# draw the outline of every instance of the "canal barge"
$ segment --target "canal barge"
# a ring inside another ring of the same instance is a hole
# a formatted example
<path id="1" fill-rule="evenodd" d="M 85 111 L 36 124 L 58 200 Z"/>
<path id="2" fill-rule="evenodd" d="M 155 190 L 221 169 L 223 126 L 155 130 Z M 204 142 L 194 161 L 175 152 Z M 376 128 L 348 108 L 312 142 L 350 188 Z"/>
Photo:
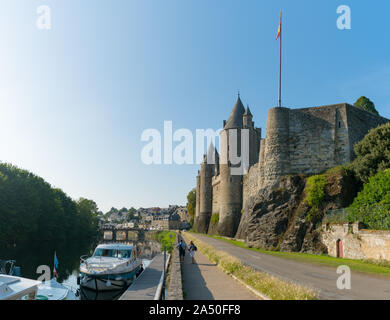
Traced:
<path id="1" fill-rule="evenodd" d="M 91 257 L 81 256 L 80 271 L 78 282 L 81 287 L 97 291 L 119 290 L 125 288 L 130 285 L 143 270 L 142 260 L 138 258 L 137 247 L 123 244 L 101 244 L 96 247 L 94 253 Z"/>

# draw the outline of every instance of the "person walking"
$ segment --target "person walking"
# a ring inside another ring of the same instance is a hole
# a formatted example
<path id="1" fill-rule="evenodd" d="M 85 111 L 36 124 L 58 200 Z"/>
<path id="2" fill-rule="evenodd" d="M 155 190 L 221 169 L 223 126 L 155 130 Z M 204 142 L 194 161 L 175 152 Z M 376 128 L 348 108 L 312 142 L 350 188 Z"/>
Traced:
<path id="1" fill-rule="evenodd" d="M 194 256 L 196 251 L 197 251 L 197 248 L 193 242 L 192 240 L 190 243 L 190 245 L 188 249 L 190 254 L 190 255 L 192 259 L 192 264 L 195 264 L 195 260 Z"/>
<path id="2" fill-rule="evenodd" d="M 179 253 L 180 261 L 183 262 L 184 262 L 185 254 L 186 245 L 182 239 L 181 239 L 179 243 L 177 245 L 178 250 L 179 248 Z"/>

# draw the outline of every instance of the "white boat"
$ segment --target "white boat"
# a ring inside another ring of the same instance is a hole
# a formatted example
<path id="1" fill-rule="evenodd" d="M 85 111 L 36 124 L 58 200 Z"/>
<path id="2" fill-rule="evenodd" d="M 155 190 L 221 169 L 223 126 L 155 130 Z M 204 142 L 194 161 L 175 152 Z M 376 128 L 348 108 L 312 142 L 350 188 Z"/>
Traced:
<path id="1" fill-rule="evenodd" d="M 16 273 L 15 270 L 15 260 L 11 260 L 7 261 L 1 261 L 0 276 L 0 300 L 78 300 L 75 293 L 69 288 L 57 282 L 55 278 L 47 282 L 43 282 L 17 276 L 14 275 L 20 273 L 20 267 Z M 9 265 L 9 268 L 5 267 Z"/>
<path id="2" fill-rule="evenodd" d="M 142 271 L 143 269 L 142 260 L 138 258 L 137 248 L 133 246 L 121 244 L 103 244 L 97 246 L 92 257 L 87 258 L 86 256 L 81 257 L 79 282 L 81 287 L 98 291 L 119 290 L 124 288 L 131 284 Z"/>
<path id="3" fill-rule="evenodd" d="M 42 282 L 38 281 L 25 278 L 1 274 L 0 277 L 0 300 L 35 300 L 37 295 L 38 287 Z"/>
<path id="4" fill-rule="evenodd" d="M 36 300 L 78 300 L 75 293 L 69 288 L 57 282 L 56 277 L 51 280 L 46 282 L 41 283 L 38 287 L 37 293 Z"/>

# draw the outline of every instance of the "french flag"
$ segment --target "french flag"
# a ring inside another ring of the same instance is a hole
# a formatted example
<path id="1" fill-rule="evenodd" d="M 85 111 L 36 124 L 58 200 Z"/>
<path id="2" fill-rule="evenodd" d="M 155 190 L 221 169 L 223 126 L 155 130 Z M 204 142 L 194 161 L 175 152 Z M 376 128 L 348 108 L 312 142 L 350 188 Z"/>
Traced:
<path id="1" fill-rule="evenodd" d="M 58 278 L 58 275 L 57 270 L 59 262 L 58 261 L 56 254 L 56 253 L 55 251 L 54 258 L 54 264 L 53 273 L 56 278 Z"/>

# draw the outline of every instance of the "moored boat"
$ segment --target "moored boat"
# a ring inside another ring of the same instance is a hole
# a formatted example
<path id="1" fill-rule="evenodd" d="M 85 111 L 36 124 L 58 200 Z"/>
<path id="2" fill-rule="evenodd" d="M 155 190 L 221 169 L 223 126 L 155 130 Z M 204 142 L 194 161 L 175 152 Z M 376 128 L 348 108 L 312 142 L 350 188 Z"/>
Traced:
<path id="1" fill-rule="evenodd" d="M 58 283 L 56 278 L 54 278 L 49 281 L 46 281 L 38 285 L 38 289 L 37 293 L 36 300 L 79 300 L 79 299 L 73 291 L 62 284 Z"/>
<path id="2" fill-rule="evenodd" d="M 2 261 L 1 259 L 0 264 L 0 300 L 78 300 L 77 294 L 75 293 L 69 288 L 62 284 L 58 283 L 56 278 L 43 282 L 21 277 L 20 271 L 20 267 L 16 266 L 14 260 Z"/>
<path id="3" fill-rule="evenodd" d="M 0 300 L 35 300 L 37 296 L 38 286 L 42 283 L 39 281 L 33 280 L 25 278 L 7 275 L 2 273 L 0 276 Z"/>
<path id="4" fill-rule="evenodd" d="M 79 280 L 80 286 L 86 288 L 98 291 L 119 290 L 124 288 L 131 284 L 142 271 L 143 269 L 142 260 L 138 258 L 137 248 L 133 246 L 121 244 L 102 244 L 97 246 L 92 257 L 85 256 L 81 257 L 80 272 Z"/>

